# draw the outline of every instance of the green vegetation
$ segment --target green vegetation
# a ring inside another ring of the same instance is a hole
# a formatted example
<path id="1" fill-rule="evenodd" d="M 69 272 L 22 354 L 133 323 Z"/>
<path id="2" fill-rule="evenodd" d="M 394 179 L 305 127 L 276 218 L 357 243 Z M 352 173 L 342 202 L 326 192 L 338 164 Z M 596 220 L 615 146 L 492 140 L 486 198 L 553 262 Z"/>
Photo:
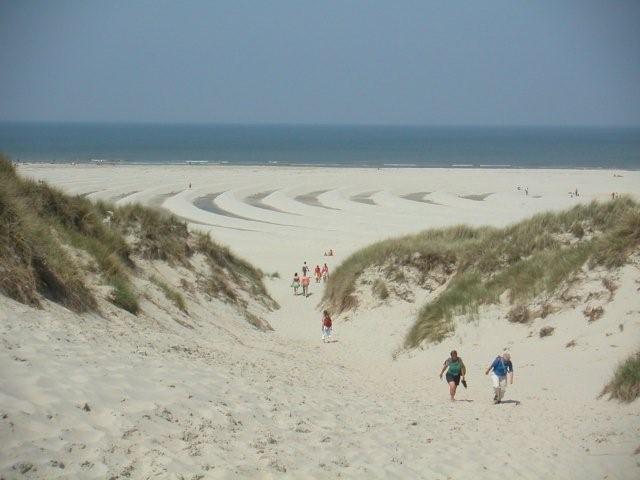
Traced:
<path id="1" fill-rule="evenodd" d="M 586 264 L 590 266 L 600 265 L 610 268 L 623 265 L 629 256 L 640 244 L 640 206 L 628 197 L 621 197 L 606 203 L 593 202 L 558 213 L 543 213 L 506 228 L 473 228 L 466 226 L 429 230 L 418 234 L 376 243 L 355 253 L 336 269 L 329 281 L 323 299 L 324 304 L 339 313 L 357 306 L 355 291 L 357 281 L 367 268 L 381 267 L 388 279 L 401 282 L 404 276 L 400 272 L 405 268 L 414 268 L 419 274 L 418 283 L 422 284 L 432 274 L 442 281 L 450 280 L 443 292 L 433 301 L 423 306 L 419 312 L 415 323 L 405 339 L 406 347 L 416 347 L 423 341 L 441 341 L 454 330 L 453 317 L 457 315 L 475 315 L 481 305 L 496 303 L 505 291 L 509 291 L 509 299 L 512 304 L 523 305 L 539 295 L 552 293 L 569 280 Z M 529 316 L 521 314 L 513 316 L 513 321 L 527 321 Z"/>
<path id="2" fill-rule="evenodd" d="M 112 289 L 110 302 L 136 315 L 140 309 L 137 293 L 131 279 L 137 268 L 132 256 L 191 267 L 189 260 L 194 253 L 204 254 L 211 269 L 211 274 L 206 277 L 208 292 L 216 297 L 238 302 L 238 289 L 246 289 L 259 301 L 272 308 L 278 306 L 268 294 L 262 280 L 262 272 L 212 241 L 208 235 L 192 234 L 188 231 L 186 224 L 163 212 L 136 205 L 117 207 L 101 202 L 95 204 L 80 196 L 70 196 L 43 182 L 19 178 L 10 160 L 0 155 L 0 292 L 20 302 L 40 307 L 39 294 L 78 312 L 97 309 L 97 301 L 85 282 L 86 271 L 94 270 Z M 182 310 L 187 309 L 181 294 L 164 284 L 164 294 Z M 81 252 L 88 254 L 94 261 L 88 265 Z"/>
<path id="3" fill-rule="evenodd" d="M 255 300 L 260 301 L 269 308 L 278 308 L 278 304 L 268 294 L 263 281 L 264 273 L 246 261 L 232 254 L 229 249 L 218 244 L 212 240 L 208 234 L 195 233 L 195 249 L 205 255 L 212 272 L 207 282 L 207 292 L 214 296 L 228 299 L 233 302 L 238 302 L 239 298 L 232 287 L 233 283 L 241 285 L 243 289 L 251 293 Z"/>
<path id="4" fill-rule="evenodd" d="M 3 157 L 0 157 L 0 291 L 13 299 L 32 306 L 40 306 L 38 294 L 57 302 L 74 311 L 81 312 L 94 309 L 97 303 L 91 292 L 86 286 L 76 264 L 59 241 L 59 233 L 52 228 L 53 222 L 43 208 L 45 203 L 42 186 L 33 182 L 25 182 L 18 179 L 13 165 Z M 56 208 L 55 197 L 53 195 L 51 208 Z"/>
<path id="5" fill-rule="evenodd" d="M 172 288 L 164 282 L 157 277 L 151 275 L 150 281 L 159 287 L 163 292 L 166 298 L 173 302 L 178 309 L 186 313 L 187 313 L 186 304 L 183 296 L 179 292 Z"/>
<path id="6" fill-rule="evenodd" d="M 614 374 L 614 378 L 605 386 L 600 395 L 601 397 L 609 394 L 609 399 L 614 398 L 624 402 L 631 402 L 640 396 L 640 350 L 618 366 Z"/>
<path id="7" fill-rule="evenodd" d="M 389 296 L 389 292 L 385 283 L 384 280 L 377 278 L 372 286 L 372 291 L 375 296 L 381 300 L 386 300 Z"/>

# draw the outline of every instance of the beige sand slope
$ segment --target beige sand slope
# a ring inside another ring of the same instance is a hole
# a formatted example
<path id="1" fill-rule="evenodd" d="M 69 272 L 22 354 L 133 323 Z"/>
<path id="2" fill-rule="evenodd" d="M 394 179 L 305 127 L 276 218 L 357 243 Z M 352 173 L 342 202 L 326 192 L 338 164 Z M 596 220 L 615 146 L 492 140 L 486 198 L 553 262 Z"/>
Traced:
<path id="1" fill-rule="evenodd" d="M 293 297 L 289 279 L 305 260 L 312 265 L 327 261 L 331 270 L 352 251 L 377 240 L 436 226 L 460 223 L 504 225 L 540 211 L 562 209 L 580 202 L 608 198 L 612 191 L 640 196 L 640 173 L 628 172 L 543 170 L 387 170 L 181 166 L 157 167 L 21 166 L 20 174 L 47 180 L 68 192 L 123 203 L 134 201 L 164 207 L 214 236 L 267 272 L 278 272 L 281 277 L 267 280 L 267 287 L 282 307 L 267 318 L 276 331 L 266 334 L 254 330 L 221 303 L 206 307 L 190 302 L 191 319 L 168 308 L 146 306 L 147 313 L 139 319 L 111 308 L 109 319 L 93 316 L 78 317 L 52 304 L 41 312 L 0 298 L 0 476 L 7 478 L 354 478 L 639 478 L 640 422 L 638 404 L 624 405 L 595 398 L 618 362 L 637 349 L 640 329 L 639 261 L 616 273 L 617 292 L 611 301 L 603 291 L 598 272 L 586 273 L 575 293 L 580 302 L 529 326 L 511 325 L 503 319 L 506 306 L 483 310 L 475 322 L 460 321 L 455 336 L 444 343 L 393 357 L 420 303 L 374 303 L 345 318 L 335 318 L 335 343 L 321 344 L 318 304 L 323 286 L 312 284 L 310 298 Z M 516 383 L 508 388 L 506 405 L 493 406 L 485 366 L 503 347 L 511 349 L 516 369 Z M 437 373 L 450 348 L 457 348 L 469 367 L 469 389 L 459 392 L 459 402 L 451 403 Z M 590 293 L 606 310 L 602 319 L 589 324 L 582 313 Z M 536 333 L 543 324 L 557 327 L 553 336 L 541 340 Z M 334 258 L 322 256 L 331 247 L 338 253 Z M 515 186 L 528 186 L 529 196 Z M 579 198 L 567 195 L 578 188 Z M 575 348 L 564 346 L 575 339 Z"/>

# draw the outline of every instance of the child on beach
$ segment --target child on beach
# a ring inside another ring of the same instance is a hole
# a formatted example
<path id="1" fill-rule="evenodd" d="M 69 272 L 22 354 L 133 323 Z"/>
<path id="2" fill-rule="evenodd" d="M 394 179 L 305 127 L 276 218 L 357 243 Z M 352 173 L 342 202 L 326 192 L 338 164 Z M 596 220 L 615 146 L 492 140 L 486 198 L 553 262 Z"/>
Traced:
<path id="1" fill-rule="evenodd" d="M 291 285 L 294 291 L 294 295 L 298 295 L 298 290 L 300 286 L 300 279 L 297 272 L 295 272 L 292 283 L 292 285 Z"/>
<path id="2" fill-rule="evenodd" d="M 332 334 L 332 321 L 330 316 L 327 310 L 323 310 L 322 327 L 322 339 L 325 344 L 328 339 Z"/>
<path id="3" fill-rule="evenodd" d="M 310 277 L 305 273 L 304 272 L 301 281 L 303 291 L 303 295 L 304 295 L 306 299 L 308 296 L 308 292 L 310 281 Z"/>
<path id="4" fill-rule="evenodd" d="M 487 376 L 491 371 L 491 376 L 494 392 L 494 404 L 499 404 L 504 396 L 507 384 L 507 377 L 509 377 L 509 383 L 513 384 L 513 366 L 510 355 L 510 354 L 506 352 L 501 355 L 498 355 L 487 369 L 485 373 Z"/>
<path id="5" fill-rule="evenodd" d="M 319 265 L 316 265 L 315 270 L 314 269 L 315 275 L 316 283 L 320 283 L 321 277 L 321 269 Z"/>

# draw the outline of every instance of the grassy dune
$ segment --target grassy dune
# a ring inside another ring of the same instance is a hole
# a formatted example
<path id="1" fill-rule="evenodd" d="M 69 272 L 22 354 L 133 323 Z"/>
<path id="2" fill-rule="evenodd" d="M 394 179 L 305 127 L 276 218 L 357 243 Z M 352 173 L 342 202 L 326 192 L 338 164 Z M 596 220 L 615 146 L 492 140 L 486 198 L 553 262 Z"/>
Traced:
<path id="1" fill-rule="evenodd" d="M 97 309 L 96 297 L 86 283 L 87 265 L 75 258 L 80 251 L 93 260 L 90 268 L 112 287 L 111 302 L 136 315 L 140 310 L 138 295 L 130 278 L 136 274 L 135 258 L 164 261 L 170 264 L 191 268 L 190 259 L 196 253 L 204 255 L 212 273 L 206 280 L 208 294 L 233 302 L 239 301 L 238 290 L 247 290 L 259 301 L 272 308 L 278 306 L 268 294 L 262 280 L 263 273 L 245 261 L 236 257 L 228 249 L 217 244 L 207 235 L 190 233 L 185 223 L 160 211 L 136 205 L 118 207 L 102 202 L 94 203 L 80 196 L 70 196 L 44 183 L 20 178 L 9 160 L 0 155 L 0 292 L 25 304 L 40 306 L 41 295 L 78 312 Z M 180 293 L 163 284 L 162 290 L 182 310 L 186 309 Z"/>
<path id="2" fill-rule="evenodd" d="M 593 202 L 587 205 L 580 205 L 561 213 L 543 213 L 506 228 L 472 228 L 464 225 L 443 229 L 430 230 L 414 235 L 379 242 L 355 253 L 336 269 L 329 281 L 323 299 L 324 304 L 336 312 L 342 312 L 354 308 L 358 302 L 355 293 L 358 278 L 370 267 L 382 267 L 387 279 L 399 282 L 404 282 L 403 268 L 414 268 L 426 279 L 435 269 L 448 275 L 450 279 L 446 289 L 433 301 L 421 307 L 414 324 L 405 339 L 405 347 L 415 347 L 424 341 L 438 342 L 453 332 L 453 315 L 473 315 L 480 305 L 496 303 L 504 292 L 508 290 L 511 303 L 516 306 L 526 303 L 541 294 L 551 294 L 586 264 L 591 267 L 601 265 L 609 268 L 621 266 L 640 244 L 640 206 L 629 197 L 623 197 L 604 203 Z"/>

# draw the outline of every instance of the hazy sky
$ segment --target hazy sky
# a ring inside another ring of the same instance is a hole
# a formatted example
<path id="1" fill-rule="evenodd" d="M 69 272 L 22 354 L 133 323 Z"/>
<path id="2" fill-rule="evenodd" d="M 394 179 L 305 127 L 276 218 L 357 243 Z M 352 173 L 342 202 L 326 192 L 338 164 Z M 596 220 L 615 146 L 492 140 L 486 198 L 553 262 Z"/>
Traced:
<path id="1" fill-rule="evenodd" d="M 126 1 L 56 1 L 0 0 L 0 120 L 256 123 L 306 123 L 534 125 L 640 125 L 640 1 L 543 0 L 327 1 Z"/>

